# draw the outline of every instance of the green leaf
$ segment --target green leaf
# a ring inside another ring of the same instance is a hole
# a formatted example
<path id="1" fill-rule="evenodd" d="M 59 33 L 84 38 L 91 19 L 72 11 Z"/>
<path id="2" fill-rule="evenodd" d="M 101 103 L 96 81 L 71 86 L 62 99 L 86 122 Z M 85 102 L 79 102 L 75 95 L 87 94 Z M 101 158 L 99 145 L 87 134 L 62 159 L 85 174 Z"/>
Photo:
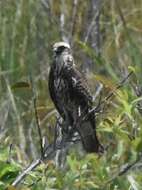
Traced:
<path id="1" fill-rule="evenodd" d="M 14 90 L 17 89 L 26 88 L 31 89 L 31 85 L 27 82 L 21 81 L 22 82 L 18 82 L 14 84 L 13 84 L 11 88 Z"/>
<path id="2" fill-rule="evenodd" d="M 10 185 L 11 186 L 8 186 L 6 190 L 17 190 L 15 187 Z"/>
<path id="3" fill-rule="evenodd" d="M 15 165 L 0 161 L 0 180 L 3 182 L 8 183 L 10 182 L 18 175 L 20 168 Z"/>
<path id="4" fill-rule="evenodd" d="M 142 141 L 141 137 L 138 137 L 132 141 L 132 144 L 134 148 L 137 152 L 141 152 L 142 150 Z"/>
<path id="5" fill-rule="evenodd" d="M 136 68 L 132 66 L 128 66 L 128 68 L 129 70 L 134 72 L 135 74 L 136 72 Z"/>

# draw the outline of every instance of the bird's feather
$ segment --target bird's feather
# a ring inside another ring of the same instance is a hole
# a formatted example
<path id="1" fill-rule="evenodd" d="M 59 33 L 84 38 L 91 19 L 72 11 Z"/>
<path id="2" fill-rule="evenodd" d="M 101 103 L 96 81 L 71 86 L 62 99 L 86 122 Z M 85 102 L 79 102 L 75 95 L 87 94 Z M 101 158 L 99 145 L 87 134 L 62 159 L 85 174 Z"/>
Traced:
<path id="1" fill-rule="evenodd" d="M 101 146 L 98 140 L 96 133 L 96 126 L 95 115 L 94 113 L 90 114 L 89 115 L 89 111 L 92 107 L 92 97 L 89 90 L 88 85 L 85 78 L 79 70 L 77 69 L 72 56 L 70 52 L 62 50 L 64 51 L 59 53 L 58 54 L 54 60 L 53 64 L 52 64 L 49 76 L 49 89 L 51 97 L 58 111 L 63 118 L 65 120 L 69 120 L 69 125 L 74 127 L 74 124 L 81 137 L 82 142 L 84 149 L 88 152 L 99 152 L 99 150 Z M 78 117 L 82 116 L 86 116 L 84 115 L 88 115 L 87 119 L 80 122 L 77 122 Z"/>

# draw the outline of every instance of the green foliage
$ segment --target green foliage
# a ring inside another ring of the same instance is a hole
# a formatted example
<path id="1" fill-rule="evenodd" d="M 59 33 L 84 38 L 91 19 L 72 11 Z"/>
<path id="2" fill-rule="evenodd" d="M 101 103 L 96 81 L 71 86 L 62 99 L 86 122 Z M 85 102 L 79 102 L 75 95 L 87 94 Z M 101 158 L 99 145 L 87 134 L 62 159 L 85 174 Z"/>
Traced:
<path id="1" fill-rule="evenodd" d="M 0 172 L 1 170 L 0 175 L 0 179 L 2 182 L 6 182 L 9 183 L 13 181 L 17 175 L 19 171 L 19 169 L 16 165 L 4 162 L 1 161 L 0 164 Z"/>

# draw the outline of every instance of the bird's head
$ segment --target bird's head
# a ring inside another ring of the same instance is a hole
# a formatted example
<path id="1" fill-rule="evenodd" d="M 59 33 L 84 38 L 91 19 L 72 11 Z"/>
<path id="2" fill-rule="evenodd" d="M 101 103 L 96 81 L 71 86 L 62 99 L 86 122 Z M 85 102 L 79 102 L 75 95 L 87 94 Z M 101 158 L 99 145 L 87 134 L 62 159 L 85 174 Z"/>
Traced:
<path id="1" fill-rule="evenodd" d="M 66 51 L 70 51 L 70 49 L 71 49 L 69 44 L 65 42 L 56 42 L 53 46 L 53 51 L 55 55 L 59 55 L 63 52 Z"/>

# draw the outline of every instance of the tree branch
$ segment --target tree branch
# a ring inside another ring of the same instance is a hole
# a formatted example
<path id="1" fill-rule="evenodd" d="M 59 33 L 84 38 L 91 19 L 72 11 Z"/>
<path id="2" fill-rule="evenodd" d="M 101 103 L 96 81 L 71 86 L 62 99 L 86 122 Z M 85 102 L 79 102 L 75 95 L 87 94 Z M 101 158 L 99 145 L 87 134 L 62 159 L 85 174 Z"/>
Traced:
<path id="1" fill-rule="evenodd" d="M 116 87 L 115 88 L 115 89 L 110 92 L 105 98 L 105 99 L 100 102 L 99 100 L 99 104 L 91 109 L 89 112 L 90 115 L 92 112 L 98 112 L 98 109 L 100 109 L 100 106 L 110 99 L 118 89 L 120 89 L 126 81 L 133 73 L 133 71 L 132 71 L 129 73 L 128 74 L 124 79 L 123 77 L 122 81 L 120 81 Z"/>
<path id="2" fill-rule="evenodd" d="M 16 187 L 25 177 L 27 174 L 39 165 L 41 164 L 42 160 L 40 159 L 36 159 L 38 160 L 34 161 L 23 171 L 22 172 L 14 181 L 12 184 L 12 186 Z"/>
<path id="3" fill-rule="evenodd" d="M 142 159 L 140 156 L 139 158 L 138 158 L 134 161 L 133 162 L 128 164 L 128 163 L 124 165 L 122 165 L 119 171 L 115 174 L 114 174 L 112 178 L 111 178 L 107 181 L 106 182 L 103 186 L 103 188 L 106 187 L 107 184 L 109 184 L 118 177 L 124 175 L 130 171 L 130 170 L 134 169 L 137 165 L 139 163 L 141 163 Z"/>

